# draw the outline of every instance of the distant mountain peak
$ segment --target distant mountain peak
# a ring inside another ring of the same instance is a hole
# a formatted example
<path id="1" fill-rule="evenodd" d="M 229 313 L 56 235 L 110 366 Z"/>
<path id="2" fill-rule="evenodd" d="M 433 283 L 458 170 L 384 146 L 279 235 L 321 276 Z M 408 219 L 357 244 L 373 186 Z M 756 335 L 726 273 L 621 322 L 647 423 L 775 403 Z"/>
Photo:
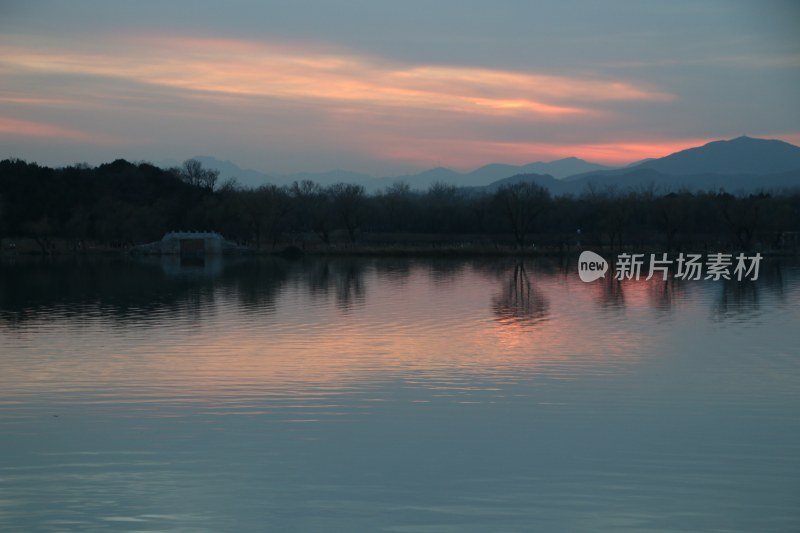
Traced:
<path id="1" fill-rule="evenodd" d="M 463 187 L 484 187 L 504 179 L 524 175 L 529 180 L 535 180 L 555 191 L 576 193 L 587 179 L 621 179 L 620 186 L 654 180 L 668 183 L 679 177 L 682 184 L 686 181 L 709 183 L 711 178 L 720 179 L 738 176 L 744 180 L 744 176 L 757 177 L 790 173 L 782 179 L 793 185 L 791 177 L 800 173 L 800 148 L 784 141 L 742 135 L 731 139 L 711 141 L 703 145 L 676 152 L 665 157 L 638 161 L 627 166 L 614 168 L 589 162 L 573 156 L 547 162 L 540 161 L 523 165 L 489 163 L 469 172 L 462 172 L 440 166 L 410 175 L 377 178 L 366 174 L 338 169 L 330 172 L 300 173 L 285 175 L 269 175 L 253 170 L 239 168 L 235 163 L 208 156 L 196 156 L 204 165 L 221 171 L 221 178 L 235 177 L 245 186 L 257 186 L 265 183 L 288 184 L 296 180 L 310 179 L 324 186 L 341 181 L 362 184 L 372 193 L 398 181 L 404 181 L 413 189 L 425 190 L 437 182 Z"/>
<path id="2" fill-rule="evenodd" d="M 731 139 L 713 141 L 704 145 L 683 150 L 658 159 L 644 162 L 634 168 L 647 168 L 671 175 L 685 175 L 709 173 L 722 174 L 750 174 L 761 175 L 781 173 L 800 169 L 800 147 L 778 140 L 742 136 Z"/>

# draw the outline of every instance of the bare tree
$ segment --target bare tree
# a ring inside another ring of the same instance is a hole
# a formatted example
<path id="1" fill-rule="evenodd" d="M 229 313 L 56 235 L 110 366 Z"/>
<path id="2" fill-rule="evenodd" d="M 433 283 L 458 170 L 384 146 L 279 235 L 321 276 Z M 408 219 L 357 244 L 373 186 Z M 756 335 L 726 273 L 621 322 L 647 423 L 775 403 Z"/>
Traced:
<path id="1" fill-rule="evenodd" d="M 322 186 L 310 180 L 304 180 L 300 182 L 295 181 L 289 188 L 288 192 L 294 207 L 295 228 L 301 231 L 312 231 L 326 244 L 330 244 L 330 238 L 333 227 L 332 216 L 332 211 L 329 198 Z"/>
<path id="2" fill-rule="evenodd" d="M 550 201 L 550 195 L 548 190 L 534 183 L 526 182 L 517 182 L 500 188 L 494 195 L 494 201 L 511 226 L 517 245 L 524 246 L 526 236 L 533 230 L 536 220 L 547 207 Z"/>
<path id="3" fill-rule="evenodd" d="M 361 224 L 365 209 L 366 199 L 365 188 L 361 185 L 341 183 L 337 183 L 328 188 L 328 193 L 331 198 L 334 210 L 345 227 L 351 243 L 356 241 L 356 232 Z"/>
<path id="4" fill-rule="evenodd" d="M 398 181 L 389 186 L 377 197 L 380 205 L 385 211 L 389 228 L 395 231 L 402 229 L 407 225 L 407 218 L 411 207 L 412 199 L 412 195 L 410 187 L 406 182 Z"/>
<path id="5" fill-rule="evenodd" d="M 219 177 L 219 170 L 203 168 L 202 163 L 194 159 L 185 160 L 180 173 L 181 179 L 190 184 L 210 191 L 213 191 Z"/>

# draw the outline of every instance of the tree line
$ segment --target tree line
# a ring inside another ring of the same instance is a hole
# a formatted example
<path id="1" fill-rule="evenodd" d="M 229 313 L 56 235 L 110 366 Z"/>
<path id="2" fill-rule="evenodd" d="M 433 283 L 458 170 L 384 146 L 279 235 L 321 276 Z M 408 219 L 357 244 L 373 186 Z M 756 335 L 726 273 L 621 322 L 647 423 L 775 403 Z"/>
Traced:
<path id="1" fill-rule="evenodd" d="M 119 160 L 93 167 L 84 164 L 55 169 L 10 158 L 0 162 L 0 238 L 33 238 L 45 252 L 57 241 L 71 243 L 76 250 L 88 243 L 121 248 L 160 239 L 166 232 L 176 230 L 217 231 L 230 240 L 256 248 L 277 247 L 292 243 L 301 247 L 465 242 L 565 251 L 576 245 L 614 248 L 655 246 L 668 250 L 699 249 L 784 249 L 797 246 L 797 234 L 800 229 L 800 189 L 737 196 L 723 191 L 662 193 L 646 186 L 638 190 L 588 189 L 579 196 L 552 196 L 545 188 L 522 180 L 489 192 L 438 183 L 423 191 L 413 191 L 403 182 L 394 183 L 375 194 L 367 194 L 362 185 L 343 183 L 326 186 L 306 180 L 286 186 L 267 184 L 256 188 L 241 187 L 233 179 L 220 183 L 218 171 L 204 168 L 197 160 L 187 160 L 181 167 L 163 169 L 153 165 Z"/>

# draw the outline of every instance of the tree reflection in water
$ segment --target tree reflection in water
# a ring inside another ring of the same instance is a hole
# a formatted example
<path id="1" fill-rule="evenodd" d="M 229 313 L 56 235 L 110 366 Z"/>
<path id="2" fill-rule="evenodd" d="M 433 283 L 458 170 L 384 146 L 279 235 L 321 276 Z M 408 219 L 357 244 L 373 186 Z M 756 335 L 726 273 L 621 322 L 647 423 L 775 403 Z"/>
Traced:
<path id="1" fill-rule="evenodd" d="M 330 301 L 347 312 L 364 306 L 374 283 L 405 284 L 421 274 L 446 291 L 457 290 L 457 281 L 472 272 L 500 282 L 500 291 L 490 298 L 492 312 L 497 321 L 530 326 L 546 319 L 551 315 L 551 304 L 546 291 L 567 289 L 588 293 L 607 316 L 623 317 L 626 309 L 647 307 L 670 316 L 696 291 L 712 291 L 711 315 L 716 322 L 738 322 L 758 317 L 765 297 L 774 297 L 779 303 L 790 302 L 794 295 L 786 289 L 785 275 L 796 270 L 796 263 L 777 260 L 763 263 L 758 281 L 685 281 L 660 278 L 619 281 L 610 272 L 603 278 L 591 283 L 580 283 L 573 263 L 538 259 L 534 262 L 518 260 L 477 258 L 473 260 L 414 259 L 341 257 L 335 258 L 308 258 L 292 261 L 279 257 L 249 258 L 209 258 L 187 264 L 178 257 L 146 257 L 133 260 L 118 258 L 72 258 L 50 259 L 24 258 L 14 261 L 0 261 L 0 325 L 20 326 L 27 322 L 51 316 L 54 309 L 63 317 L 87 317 L 100 316 L 126 324 L 156 323 L 164 316 L 183 316 L 193 321 L 214 315 L 221 296 L 237 298 L 243 312 L 268 316 L 277 311 L 285 286 L 301 288 L 315 300 Z"/>
<path id="2" fill-rule="evenodd" d="M 533 325 L 541 321 L 546 320 L 549 314 L 549 302 L 544 293 L 532 283 L 523 262 L 519 261 L 515 264 L 511 275 L 504 281 L 500 294 L 494 297 L 492 303 L 493 312 L 499 321 L 521 325 Z"/>
<path id="3" fill-rule="evenodd" d="M 720 292 L 713 305 L 711 314 L 713 319 L 718 322 L 730 321 L 745 322 L 753 320 L 760 313 L 760 304 L 759 291 L 757 285 L 751 281 L 727 281 L 722 284 Z"/>
<path id="4" fill-rule="evenodd" d="M 623 311 L 625 307 L 625 296 L 622 283 L 611 274 L 612 268 L 610 268 L 608 273 L 602 278 L 595 283 L 598 288 L 599 293 L 598 298 L 599 305 L 606 310 L 612 310 Z"/>
<path id="5" fill-rule="evenodd" d="M 355 258 L 348 258 L 334 264 L 333 275 L 337 305 L 344 310 L 348 310 L 356 306 L 364 305 L 366 290 L 364 282 L 365 262 Z"/>

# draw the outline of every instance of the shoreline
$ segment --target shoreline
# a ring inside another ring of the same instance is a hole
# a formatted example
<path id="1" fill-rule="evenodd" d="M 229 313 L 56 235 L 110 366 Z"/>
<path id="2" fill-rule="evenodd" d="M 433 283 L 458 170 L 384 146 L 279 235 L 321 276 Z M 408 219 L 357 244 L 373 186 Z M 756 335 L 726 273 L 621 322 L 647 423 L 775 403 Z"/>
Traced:
<path id="1" fill-rule="evenodd" d="M 667 250 L 658 245 L 610 247 L 606 246 L 574 246 L 561 248 L 544 246 L 522 248 L 505 245 L 434 244 L 428 245 L 385 245 L 381 246 L 352 244 L 344 245 L 317 246 L 303 248 L 290 244 L 264 249 L 243 249 L 235 252 L 187 254 L 182 256 L 235 258 L 282 257 L 288 259 L 307 257 L 445 257 L 460 258 L 483 257 L 571 257 L 587 250 L 612 256 L 622 253 L 667 253 L 671 255 L 681 253 L 724 253 L 737 254 L 741 252 L 753 254 L 758 252 L 764 257 L 800 257 L 800 250 L 763 249 L 743 250 L 726 247 L 691 248 Z M 78 250 L 55 249 L 47 252 L 36 249 L 13 250 L 3 249 L 0 253 L 0 259 L 27 258 L 64 258 L 71 257 L 102 258 L 181 257 L 181 253 L 161 253 L 143 252 L 130 248 L 92 247 Z"/>

